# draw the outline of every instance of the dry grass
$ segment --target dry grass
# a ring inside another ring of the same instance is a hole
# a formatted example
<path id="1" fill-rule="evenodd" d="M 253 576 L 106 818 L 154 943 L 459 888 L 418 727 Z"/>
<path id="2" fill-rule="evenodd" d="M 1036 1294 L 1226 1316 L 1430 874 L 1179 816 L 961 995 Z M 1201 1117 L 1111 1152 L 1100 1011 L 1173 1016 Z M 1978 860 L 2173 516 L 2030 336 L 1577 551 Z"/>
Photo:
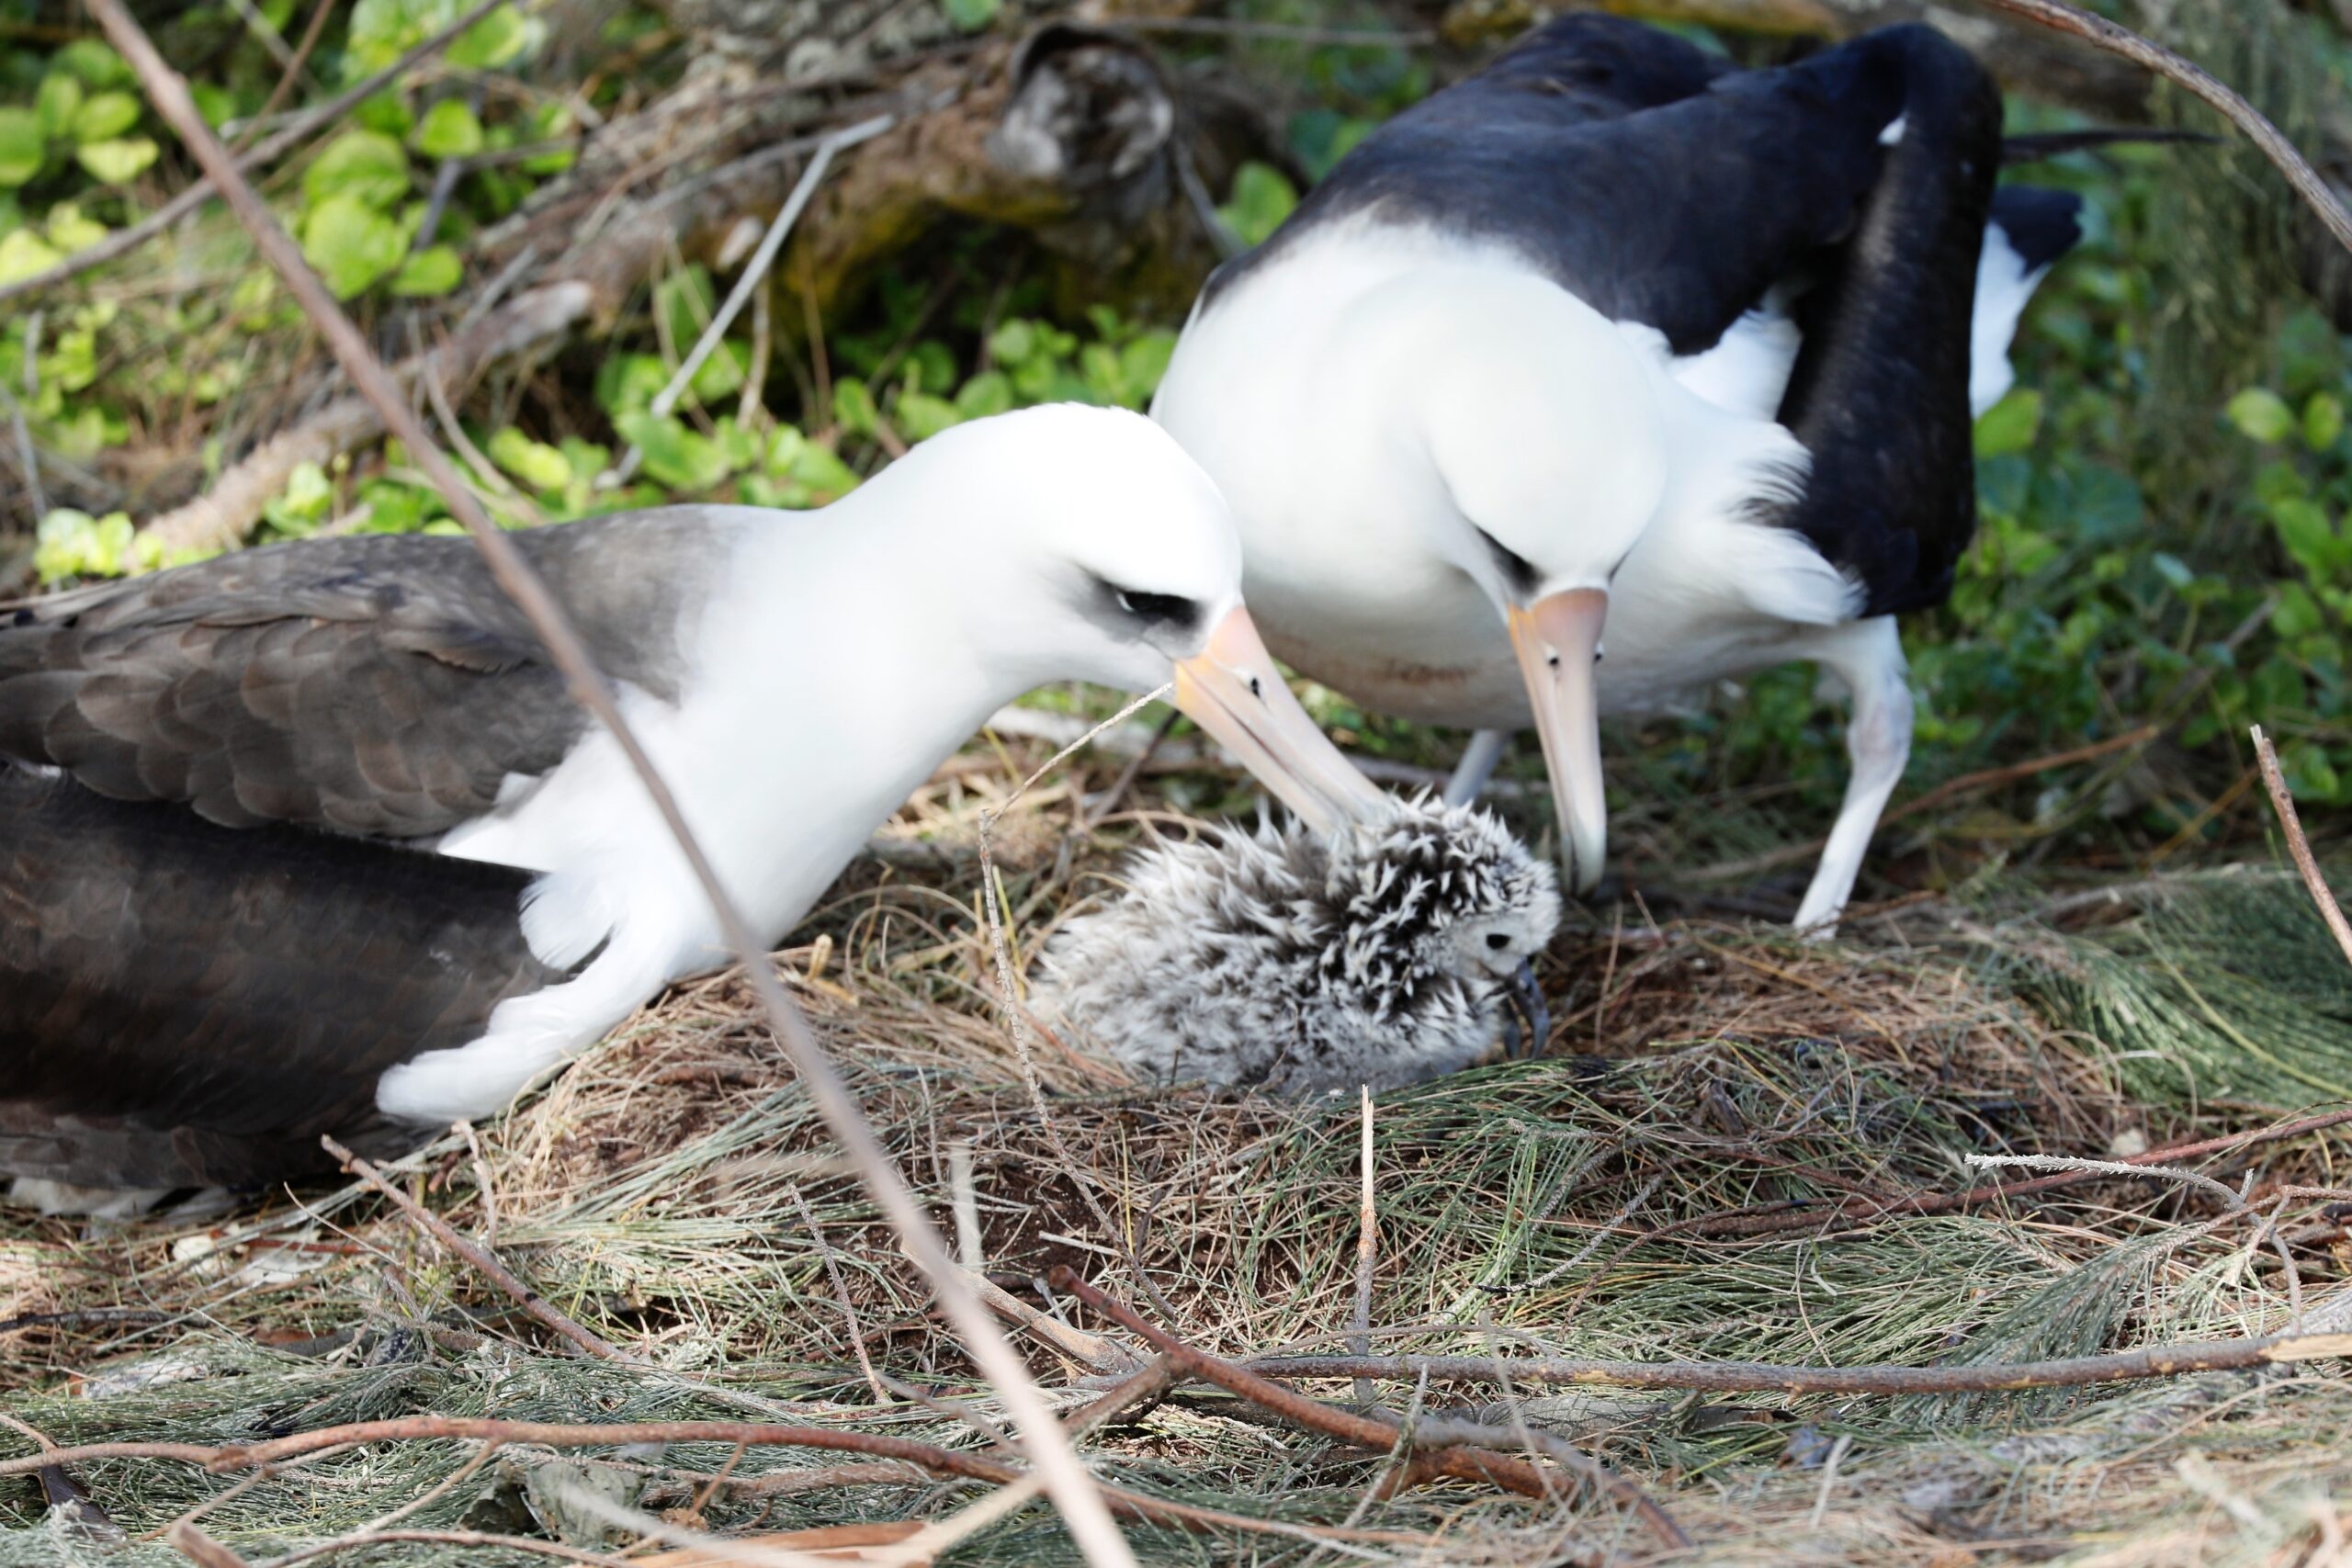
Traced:
<path id="1" fill-rule="evenodd" d="M 2070 935 L 2018 891 L 1906 908 L 1834 946 L 1799 946 L 1769 929 L 1622 913 L 1555 943 L 1545 974 L 1558 1023 L 1548 1060 L 1481 1070 L 1380 1100 L 1373 1131 L 1381 1231 L 1371 1318 L 1382 1348 L 1822 1363 L 2004 1361 L 2285 1327 L 2291 1285 L 2266 1227 L 2275 1215 L 2306 1312 L 2352 1312 L 2342 1207 L 2287 1190 L 2345 1185 L 2343 1131 L 2251 1147 L 2197 1166 L 2254 1200 L 2245 1213 L 2165 1179 L 2106 1179 L 1978 1211 L 1736 1236 L 1721 1215 L 1970 1188 L 1972 1153 L 2092 1156 L 2278 1121 L 2352 1078 L 2352 987 L 2292 879 L 2264 873 L 2189 879 L 2139 896 L 2144 912 Z M 360 1190 L 282 1196 L 221 1222 L 157 1222 L 106 1234 L 17 1222 L 0 1243 L 0 1311 L 155 1313 L 28 1328 L 4 1338 L 8 1413 L 62 1443 L 127 1438 L 230 1441 L 412 1412 L 610 1421 L 756 1414 L 983 1448 L 993 1408 L 732 980 L 673 993 L 497 1124 L 445 1139 L 401 1168 L 413 1193 L 496 1250 L 561 1310 L 659 1370 L 579 1360 Z M 1340 1348 L 1354 1317 L 1358 1111 L 1140 1089 L 1049 1037 L 1037 1062 L 1055 1127 L 1043 1124 L 989 995 L 972 826 L 1027 751 L 948 769 L 901 824 L 938 852 L 863 863 L 781 960 L 900 1168 L 952 1235 L 963 1146 L 986 1272 L 1030 1304 L 1062 1311 L 1035 1282 L 1067 1263 L 1214 1352 Z M 2325 1361 L 2284 1372 L 1961 1400 L 1386 1390 L 1387 1401 L 1538 1424 L 1586 1444 L 1668 1505 L 1713 1562 L 2321 1562 L 2352 1525 L 2352 1384 Z M 1411 1532 L 1429 1545 L 1308 1544 L 1294 1534 L 1138 1529 L 1149 1562 L 1577 1562 L 1651 1556 L 1655 1542 L 1605 1502 L 1534 1505 L 1451 1483 L 1375 1497 L 1384 1462 L 1261 1421 L 1228 1396 L 1189 1390 L 1087 1440 L 1099 1471 L 1141 1491 L 1281 1524 Z M 620 1551 L 562 1493 L 583 1479 L 719 1533 L 944 1516 L 978 1492 L 786 1450 L 752 1450 L 695 1512 L 726 1447 L 675 1445 L 661 1454 L 503 1452 L 401 1523 L 526 1532 Z M 253 1560 L 354 1528 L 450 1482 L 472 1450 L 447 1441 L 368 1446 L 250 1483 L 147 1460 L 85 1464 L 80 1483 L 134 1534 L 211 1500 L 204 1527 Z M 1164 795 L 1074 837 L 1082 785 L 1107 783 L 1117 761 L 1040 785 L 999 831 L 1023 956 L 1139 831 L 1186 829 Z M 1049 1513 L 1035 1505 L 958 1547 L 956 1562 L 1070 1561 Z M 0 1563 L 68 1561 L 75 1551 L 20 1477 L 6 1491 Z M 358 1547 L 342 1562 L 526 1562 L 475 1546 Z M 1033 1345 L 1040 1376 L 1078 1401 L 1097 1371 Z M 179 1562 L 158 1543 L 107 1561 Z"/>

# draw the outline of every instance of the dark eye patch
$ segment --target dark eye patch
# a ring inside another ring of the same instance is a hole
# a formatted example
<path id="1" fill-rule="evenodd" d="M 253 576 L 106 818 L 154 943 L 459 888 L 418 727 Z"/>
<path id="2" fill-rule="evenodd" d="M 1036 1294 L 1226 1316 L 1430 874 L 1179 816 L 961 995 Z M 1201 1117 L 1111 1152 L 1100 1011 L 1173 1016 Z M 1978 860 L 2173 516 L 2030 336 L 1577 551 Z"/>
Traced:
<path id="1" fill-rule="evenodd" d="M 1479 537 L 1488 549 L 1509 586 L 1521 595 L 1532 593 L 1538 582 L 1538 575 L 1532 564 L 1502 545 L 1483 530 L 1478 529 Z"/>
<path id="2" fill-rule="evenodd" d="M 1182 596 L 1107 585 L 1117 607 L 1124 614 L 1148 629 L 1188 630 L 1198 625 L 1204 609 L 1197 601 Z"/>

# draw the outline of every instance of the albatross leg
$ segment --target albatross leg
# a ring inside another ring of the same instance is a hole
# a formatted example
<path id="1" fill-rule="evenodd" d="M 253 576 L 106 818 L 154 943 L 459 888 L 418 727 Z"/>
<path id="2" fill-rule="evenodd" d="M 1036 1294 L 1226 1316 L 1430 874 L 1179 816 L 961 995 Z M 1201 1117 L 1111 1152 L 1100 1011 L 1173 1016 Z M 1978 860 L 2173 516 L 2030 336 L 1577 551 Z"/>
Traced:
<path id="1" fill-rule="evenodd" d="M 1475 801 L 1487 784 L 1504 755 L 1509 738 L 1508 731 L 1490 729 L 1476 730 L 1443 790 L 1443 803 L 1448 806 L 1465 806 Z"/>
<path id="2" fill-rule="evenodd" d="M 1809 939 L 1821 940 L 1835 936 L 1838 919 L 1851 894 L 1873 833 L 1907 762 L 1913 730 L 1913 705 L 1907 682 L 1907 669 L 1894 615 L 1883 615 L 1825 630 L 1806 639 L 1804 652 L 1849 688 L 1853 705 L 1847 732 L 1851 770 L 1843 803 L 1794 924 Z"/>

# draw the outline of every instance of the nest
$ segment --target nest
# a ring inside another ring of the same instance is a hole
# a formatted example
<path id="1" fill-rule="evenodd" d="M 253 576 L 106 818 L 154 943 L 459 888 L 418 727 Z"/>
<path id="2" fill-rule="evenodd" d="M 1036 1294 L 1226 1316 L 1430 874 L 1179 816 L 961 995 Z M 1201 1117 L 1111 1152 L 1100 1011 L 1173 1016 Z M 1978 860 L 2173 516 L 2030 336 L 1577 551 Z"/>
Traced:
<path id="1" fill-rule="evenodd" d="M 1997 1363 L 2273 1330 L 2347 1310 L 2342 1127 L 2185 1162 L 2252 1198 L 2242 1212 L 2177 1181 L 2102 1178 L 2015 1200 L 1903 1206 L 2018 1174 L 1971 1169 L 1971 1155 L 2099 1157 L 2280 1122 L 2346 1076 L 2352 985 L 2295 883 L 2266 873 L 2183 878 L 2088 932 L 1984 902 L 1856 923 L 1851 945 L 1806 945 L 1756 925 L 1620 920 L 1564 934 L 1540 964 L 1555 1018 L 1551 1055 L 1382 1096 L 1370 1121 L 1378 1217 L 1366 1339 L 1381 1350 L 1834 1365 Z M 428 1206 L 492 1248 L 569 1317 L 654 1364 L 645 1371 L 579 1357 L 364 1188 L 277 1198 L 223 1221 L 159 1221 L 89 1237 L 65 1223 L 15 1220 L 0 1247 L 0 1312 L 49 1315 L 9 1335 L 6 1413 L 61 1445 L 122 1439 L 237 1443 L 351 1420 L 431 1414 L 595 1422 L 764 1416 L 986 1453 L 1001 1415 L 732 978 L 673 991 L 496 1124 L 446 1137 L 394 1172 Z M 996 1009 L 967 829 L 989 785 L 956 774 L 915 813 L 933 848 L 862 866 L 779 962 L 909 1183 L 1008 1297 L 1097 1337 L 1126 1337 L 1039 1281 L 1064 1265 L 1213 1354 L 1336 1351 L 1357 1334 L 1360 1109 L 1139 1086 L 1043 1036 L 1025 1064 Z M 2352 1386 L 2324 1363 L 2074 1390 L 1894 1398 L 1378 1386 L 1389 1409 L 1526 1422 L 1582 1444 L 1672 1512 L 1707 1561 L 1978 1563 L 2076 1551 L 2098 1562 L 2304 1562 L 2352 1486 Z M 406 1512 L 396 1529 L 516 1534 L 613 1554 L 637 1539 L 573 1505 L 583 1489 L 717 1535 L 942 1517 L 987 1489 L 852 1455 L 712 1443 L 583 1450 L 413 1439 L 334 1451 L 255 1479 L 148 1459 L 83 1462 L 74 1479 L 130 1535 L 203 1506 L 202 1527 L 255 1562 Z M 1392 1488 L 1388 1456 L 1335 1446 L 1216 1390 L 1193 1384 L 1085 1440 L 1095 1471 L 1120 1486 L 1252 1522 L 1202 1529 L 1131 1526 L 1146 1562 L 1307 1562 L 1314 1531 L 1374 1531 L 1345 1550 L 1396 1562 L 1590 1563 L 1654 1551 L 1636 1517 L 1599 1495 L 1533 1502 L 1457 1482 Z M 1043 945 L 1048 915 L 1117 866 L 1125 833 L 1071 834 L 1072 784 L 1035 795 L 1000 829 L 1017 966 Z M 0 1564 L 96 1558 L 23 1476 L 0 1483 Z M 1050 1509 L 1033 1505 L 956 1548 L 956 1562 L 1077 1562 Z M 1068 1405 L 1087 1400 L 1121 1369 L 1033 1336 L 1021 1341 L 1040 1381 Z M 381 1540 L 345 1560 L 406 1564 L 547 1561 L 478 1544 Z M 153 1542 L 107 1551 L 108 1562 L 182 1562 Z M 1120 819 L 1182 833 L 1185 819 L 1155 807 Z M 1338 1379 L 1301 1386 L 1350 1404 Z"/>

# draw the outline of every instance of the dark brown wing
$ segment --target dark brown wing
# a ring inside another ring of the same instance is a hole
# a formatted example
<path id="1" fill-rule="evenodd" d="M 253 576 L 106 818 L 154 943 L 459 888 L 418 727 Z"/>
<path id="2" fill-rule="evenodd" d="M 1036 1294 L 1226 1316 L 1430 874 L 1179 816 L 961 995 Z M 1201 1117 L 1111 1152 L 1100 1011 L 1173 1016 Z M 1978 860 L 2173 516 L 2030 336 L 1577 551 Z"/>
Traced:
<path id="1" fill-rule="evenodd" d="M 498 1002 L 563 978 L 534 959 L 519 931 L 518 907 L 529 873 L 288 826 L 233 832 L 168 805 L 108 801 L 65 778 L 0 763 L 0 1172 L 107 1188 L 254 1185 L 326 1168 L 320 1133 L 393 1149 L 415 1139 L 375 1111 L 376 1081 L 384 1070 L 425 1051 L 461 1046 L 479 1037 Z"/>
<path id="2" fill-rule="evenodd" d="M 436 836 L 491 808 L 508 777 L 541 775 L 562 759 L 588 725 L 522 614 L 503 596 L 469 539 L 387 535 L 295 543 L 235 555 L 0 614 L 0 757 L 61 768 L 114 799 L 183 802 L 209 821 L 238 828 L 281 820 L 397 839 Z M 607 675 L 670 698 L 677 694 L 684 639 L 740 525 L 707 508 L 678 508 L 585 521 L 517 538 L 576 619 Z"/>

